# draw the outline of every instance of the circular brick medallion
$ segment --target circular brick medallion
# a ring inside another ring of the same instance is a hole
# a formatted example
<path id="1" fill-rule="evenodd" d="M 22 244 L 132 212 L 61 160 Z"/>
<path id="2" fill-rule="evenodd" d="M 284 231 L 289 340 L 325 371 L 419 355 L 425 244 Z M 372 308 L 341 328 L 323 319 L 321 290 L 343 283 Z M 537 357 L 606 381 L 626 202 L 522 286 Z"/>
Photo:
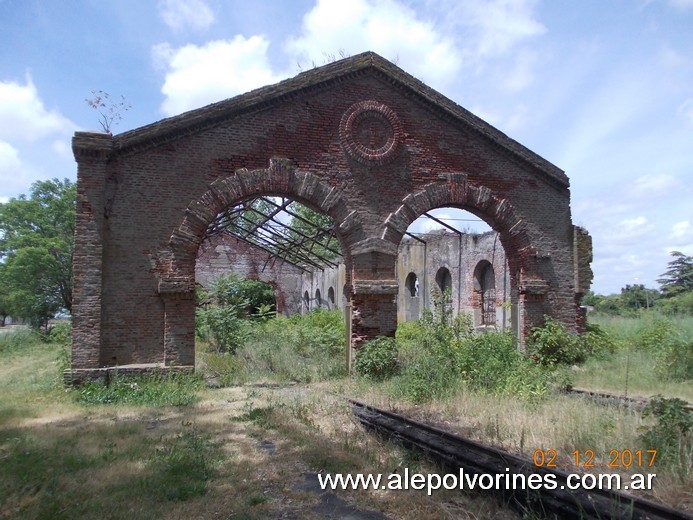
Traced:
<path id="1" fill-rule="evenodd" d="M 364 164 L 383 164 L 394 156 L 401 138 L 402 131 L 400 122 L 393 110 L 381 103 L 372 100 L 357 103 L 351 106 L 342 117 L 340 125 L 340 137 L 342 145 L 348 154 L 358 161 Z"/>

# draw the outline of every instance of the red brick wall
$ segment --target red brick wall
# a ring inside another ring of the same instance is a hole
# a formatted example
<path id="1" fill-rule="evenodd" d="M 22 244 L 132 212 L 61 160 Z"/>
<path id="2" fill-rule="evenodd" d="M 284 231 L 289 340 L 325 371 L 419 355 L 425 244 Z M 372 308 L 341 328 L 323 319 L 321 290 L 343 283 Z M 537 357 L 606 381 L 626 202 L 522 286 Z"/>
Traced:
<path id="1" fill-rule="evenodd" d="M 293 80 L 111 138 L 100 134 L 77 133 L 74 144 L 79 164 L 78 191 L 90 200 L 78 205 L 75 275 L 75 368 L 164 361 L 191 362 L 192 332 L 188 330 L 193 314 L 194 263 L 208 222 L 224 207 L 256 194 L 286 195 L 330 215 L 337 222 L 347 267 L 347 280 L 360 321 L 354 325 L 354 338 L 393 333 L 396 325 L 396 253 L 404 229 L 421 213 L 434 207 L 456 205 L 476 213 L 497 230 L 508 257 L 511 283 L 523 305 L 523 331 L 549 313 L 575 330 L 573 235 L 567 182 L 555 167 L 548 166 L 507 138 L 389 65 L 362 66 L 362 56 L 349 61 L 354 71 L 336 75 L 339 64 L 299 76 Z M 358 112 L 354 107 L 371 99 L 383 109 Z M 87 158 L 89 140 L 99 140 L 99 153 Z M 352 134 L 343 129 L 352 124 Z"/>

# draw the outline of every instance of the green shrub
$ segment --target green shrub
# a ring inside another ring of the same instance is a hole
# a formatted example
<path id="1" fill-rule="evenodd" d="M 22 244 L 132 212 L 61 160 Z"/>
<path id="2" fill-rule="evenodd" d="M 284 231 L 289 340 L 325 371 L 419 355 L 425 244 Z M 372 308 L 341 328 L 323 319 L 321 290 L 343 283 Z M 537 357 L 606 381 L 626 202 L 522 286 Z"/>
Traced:
<path id="1" fill-rule="evenodd" d="M 71 341 L 71 336 L 72 332 L 71 321 L 59 321 L 51 326 L 45 339 L 47 342 L 62 345 L 68 345 Z"/>
<path id="2" fill-rule="evenodd" d="M 514 337 L 510 334 L 491 332 L 472 334 L 469 315 L 459 315 L 454 319 L 445 316 L 446 321 L 429 314 L 416 324 L 406 324 L 397 334 L 401 375 L 396 378 L 396 390 L 406 398 L 415 402 L 422 402 L 451 396 L 465 385 L 469 388 L 485 392 L 517 395 L 523 398 L 534 399 L 544 396 L 548 390 L 547 372 L 534 363 L 517 349 Z"/>
<path id="3" fill-rule="evenodd" d="M 685 315 L 689 316 L 693 315 L 693 291 L 689 291 L 676 296 L 658 299 L 655 305 L 655 308 L 665 314 L 670 315 Z"/>
<path id="4" fill-rule="evenodd" d="M 436 399 L 442 399 L 455 394 L 460 388 L 462 381 L 459 375 L 457 366 L 448 362 L 450 358 L 439 352 L 424 351 L 407 365 L 404 369 L 398 385 L 399 392 L 407 399 L 415 403 L 421 403 Z"/>
<path id="5" fill-rule="evenodd" d="M 679 398 L 667 399 L 659 395 L 651 399 L 650 403 L 643 409 L 643 417 L 654 417 L 656 423 L 645 431 L 640 437 L 647 449 L 656 449 L 659 461 L 669 464 L 676 464 L 683 463 L 681 467 L 686 468 L 689 464 L 693 455 L 693 412 L 686 409 L 687 403 Z"/>
<path id="6" fill-rule="evenodd" d="M 268 284 L 255 280 L 244 279 L 237 274 L 228 274 L 213 280 L 208 289 L 196 286 L 196 299 L 198 307 L 196 313 L 196 337 L 209 343 L 211 347 L 217 351 L 234 353 L 247 339 L 250 322 L 264 322 L 275 316 L 273 288 Z"/>
<path id="7" fill-rule="evenodd" d="M 559 365 L 569 365 L 583 362 L 586 358 L 586 354 L 578 336 L 568 333 L 565 327 L 548 316 L 545 316 L 545 322 L 543 327 L 536 327 L 532 328 L 527 338 L 527 347 L 530 357 L 543 366 L 552 367 Z"/>
<path id="8" fill-rule="evenodd" d="M 581 336 L 581 341 L 586 352 L 590 355 L 601 359 L 606 358 L 615 352 L 617 348 L 617 342 L 611 335 L 598 325 L 594 324 L 588 324 L 585 331 Z"/>
<path id="9" fill-rule="evenodd" d="M 485 332 L 466 341 L 463 349 L 464 355 L 463 378 L 472 388 L 492 393 L 516 395 L 520 397 L 533 399 L 544 396 L 548 390 L 548 381 L 546 372 L 534 363 L 523 353 L 517 349 L 515 338 L 509 333 Z"/>
<path id="10" fill-rule="evenodd" d="M 234 353 L 247 338 L 248 334 L 248 323 L 242 317 L 243 306 L 230 304 L 223 306 L 210 306 L 203 308 L 198 308 L 196 312 L 196 333 L 197 337 L 209 343 L 212 348 L 219 352 L 227 352 Z"/>
<path id="11" fill-rule="evenodd" d="M 390 377 L 396 374 L 399 368 L 397 344 L 395 338 L 385 337 L 378 337 L 362 345 L 357 352 L 354 367 L 355 372 L 359 375 L 377 380 L 382 380 Z"/>
<path id="12" fill-rule="evenodd" d="M 153 374 L 135 377 L 118 375 L 112 378 L 108 385 L 97 383 L 88 383 L 80 386 L 74 390 L 77 402 L 90 405 L 113 404 L 160 406 L 185 406 L 191 404 L 197 400 L 197 392 L 202 386 L 200 378 L 195 375 L 170 372 L 166 374 Z"/>
<path id="13" fill-rule="evenodd" d="M 262 322 L 247 322 L 246 335 L 235 353 L 239 362 L 227 363 L 218 360 L 212 361 L 218 370 L 215 374 L 225 381 L 234 381 L 239 382 L 249 377 L 263 378 L 268 377 L 280 381 L 293 381 L 308 382 L 346 375 L 345 350 L 346 339 L 344 323 L 340 312 L 317 309 L 309 313 L 288 318 L 281 316 Z M 230 374 L 221 367 L 225 364 L 239 370 L 236 374 Z"/>
<path id="14" fill-rule="evenodd" d="M 693 379 L 693 342 L 686 339 L 680 330 L 670 318 L 657 317 L 641 329 L 638 339 L 639 346 L 654 355 L 655 361 L 655 368 L 660 376 L 665 379 L 677 381 L 683 381 Z"/>

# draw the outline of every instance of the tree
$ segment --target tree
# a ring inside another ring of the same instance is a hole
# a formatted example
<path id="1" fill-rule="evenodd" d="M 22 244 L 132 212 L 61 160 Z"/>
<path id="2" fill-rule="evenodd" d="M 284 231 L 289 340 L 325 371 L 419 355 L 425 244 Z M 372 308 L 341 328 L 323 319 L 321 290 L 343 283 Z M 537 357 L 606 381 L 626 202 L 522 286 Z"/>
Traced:
<path id="1" fill-rule="evenodd" d="M 648 308 L 653 305 L 655 300 L 659 298 L 659 292 L 655 289 L 648 289 L 642 284 L 635 284 L 633 285 L 627 285 L 621 289 L 621 298 L 624 308 L 629 309 L 635 309 Z"/>
<path id="2" fill-rule="evenodd" d="M 9 292 L 6 284 L 4 281 L 4 264 L 0 263 L 0 317 L 2 321 L 0 322 L 0 326 L 3 327 L 5 326 L 6 319 L 10 314 L 10 307 Z"/>
<path id="3" fill-rule="evenodd" d="M 310 253 L 317 255 L 321 259 L 329 261 L 334 261 L 339 257 L 340 245 L 337 239 L 333 236 L 321 230 L 331 229 L 334 225 L 333 219 L 325 214 L 317 212 L 300 203 L 293 201 L 289 208 L 299 217 L 293 216 L 290 225 L 291 229 L 288 234 L 291 240 L 299 242 L 304 241 L 306 236 L 314 238 L 314 240 L 308 242 L 306 247 L 310 248 Z"/>
<path id="4" fill-rule="evenodd" d="M 0 274 L 8 309 L 12 314 L 26 318 L 37 327 L 46 324 L 48 319 L 61 309 L 72 311 L 72 264 L 76 190 L 74 183 L 68 180 L 53 179 L 48 181 L 39 181 L 33 184 L 28 199 L 24 194 L 0 205 Z"/>
<path id="5" fill-rule="evenodd" d="M 671 256 L 675 258 L 669 262 L 667 271 L 661 275 L 662 277 L 656 281 L 660 284 L 663 296 L 667 298 L 678 296 L 693 290 L 693 257 L 685 255 L 678 251 L 672 251 Z"/>

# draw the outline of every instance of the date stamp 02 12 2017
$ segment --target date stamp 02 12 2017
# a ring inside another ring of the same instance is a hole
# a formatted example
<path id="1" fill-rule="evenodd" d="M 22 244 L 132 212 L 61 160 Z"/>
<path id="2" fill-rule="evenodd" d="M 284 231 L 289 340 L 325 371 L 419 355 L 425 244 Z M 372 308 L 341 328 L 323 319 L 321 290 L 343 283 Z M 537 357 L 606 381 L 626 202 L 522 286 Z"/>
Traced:
<path id="1" fill-rule="evenodd" d="M 584 450 L 575 450 L 570 454 L 573 463 L 575 467 L 586 468 L 597 468 L 601 467 L 618 468 L 650 468 L 654 466 L 657 454 L 657 450 L 633 450 L 627 449 L 621 450 L 613 449 L 609 451 L 608 462 L 600 463 L 595 461 L 595 451 L 588 449 Z M 557 450 L 551 449 L 536 449 L 533 454 L 533 464 L 537 467 L 557 468 L 556 460 L 558 456 Z"/>

